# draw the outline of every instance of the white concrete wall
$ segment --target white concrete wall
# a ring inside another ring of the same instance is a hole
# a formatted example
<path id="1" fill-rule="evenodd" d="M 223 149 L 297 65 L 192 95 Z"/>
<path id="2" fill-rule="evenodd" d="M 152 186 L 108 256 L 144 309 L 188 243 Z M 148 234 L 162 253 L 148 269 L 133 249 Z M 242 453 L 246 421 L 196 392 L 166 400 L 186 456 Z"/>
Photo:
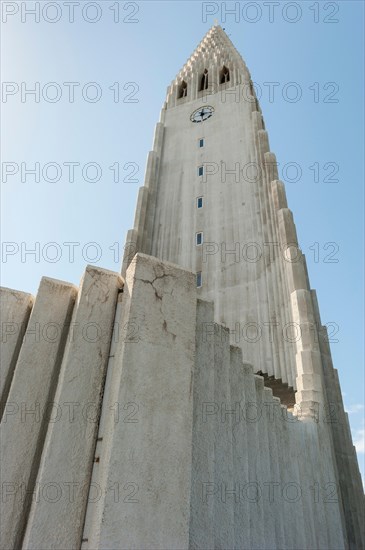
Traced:
<path id="1" fill-rule="evenodd" d="M 214 305 L 196 299 L 195 274 L 158 259 L 138 254 L 128 269 L 122 293 L 119 274 L 88 267 L 74 308 L 70 331 L 70 315 L 76 293 L 74 286 L 43 279 L 28 326 L 47 322 L 56 315 L 67 334 L 52 345 L 42 341 L 38 347 L 28 339 L 22 344 L 7 404 L 37 400 L 44 407 L 48 399 L 61 406 L 61 417 L 26 424 L 8 407 L 2 427 L 2 483 L 2 533 L 2 547 L 40 550 L 72 548 L 99 550 L 122 548 L 196 549 L 217 548 L 309 549 L 334 550 L 348 547 L 342 514 L 344 503 L 337 472 L 330 431 L 321 414 L 317 421 L 288 413 L 249 364 L 243 362 L 241 349 L 230 346 L 228 330 L 214 322 Z M 101 327 L 101 337 L 94 342 L 86 341 L 82 329 L 87 323 Z M 73 408 L 74 418 L 64 414 L 66 404 L 92 405 L 89 416 L 80 414 L 80 407 Z M 34 496 L 24 500 L 21 491 L 13 491 L 22 482 Z M 356 508 L 362 507 L 359 495 Z"/>
<path id="2" fill-rule="evenodd" d="M 106 489 L 100 502 L 89 506 L 90 511 L 85 526 L 83 548 L 101 548 L 106 549 L 125 548 L 134 549 L 163 548 L 176 549 L 187 548 L 189 543 L 189 518 L 193 420 L 192 416 L 196 305 L 195 276 L 176 266 L 139 254 L 128 270 L 123 294 L 120 323 L 123 327 L 129 324 L 138 327 L 138 341 L 122 340 L 115 355 L 110 393 L 104 397 L 103 416 L 99 433 L 100 462 L 95 467 L 99 472 L 92 478 Z M 118 422 L 110 415 L 110 411 L 117 403 L 121 414 Z M 117 484 L 120 496 L 116 499 L 110 488 Z M 100 517 L 98 507 L 102 507 L 102 523 L 98 525 L 94 518 Z M 110 422 L 114 424 L 112 428 L 107 427 Z"/>

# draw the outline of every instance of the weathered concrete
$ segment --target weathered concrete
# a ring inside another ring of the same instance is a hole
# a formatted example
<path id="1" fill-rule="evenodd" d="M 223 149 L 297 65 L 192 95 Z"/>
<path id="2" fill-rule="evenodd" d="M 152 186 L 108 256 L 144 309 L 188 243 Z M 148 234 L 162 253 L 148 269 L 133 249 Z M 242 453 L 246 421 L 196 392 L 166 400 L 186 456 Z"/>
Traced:
<path id="1" fill-rule="evenodd" d="M 214 517 L 214 496 L 215 488 L 214 484 L 215 438 L 215 423 L 213 419 L 216 414 L 217 405 L 214 399 L 214 382 L 215 378 L 214 359 L 214 333 L 215 329 L 213 304 L 199 300 L 197 308 L 196 333 L 196 346 L 193 388 L 194 416 L 191 489 L 190 512 L 190 534 L 189 547 L 199 549 L 214 548 L 214 532 L 212 528 L 212 524 Z"/>
<path id="2" fill-rule="evenodd" d="M 11 549 L 19 547 L 22 537 L 29 508 L 31 503 L 37 472 L 47 428 L 50 411 L 49 405 L 53 400 L 76 293 L 75 286 L 44 277 L 41 282 L 28 324 L 17 362 L 0 429 L 1 449 L 1 486 L 2 490 L 1 515 L 1 548 Z"/>
<path id="3" fill-rule="evenodd" d="M 109 550 L 117 548 L 202 549 L 210 548 L 321 549 L 347 548 L 347 538 L 344 531 L 342 499 L 328 499 L 334 487 L 337 496 L 338 478 L 330 433 L 321 415 L 317 415 L 317 422 L 308 417 L 289 413 L 264 385 L 264 378 L 254 374 L 252 366 L 243 363 L 241 349 L 230 346 L 227 329 L 214 323 L 214 305 L 196 300 L 195 275 L 176 266 L 138 253 L 128 269 L 123 293 L 119 292 L 122 282 L 117 274 L 93 268 L 87 269 L 74 311 L 59 376 L 53 376 L 52 388 L 58 384 L 54 399 L 45 389 L 21 384 L 22 364 L 27 342 L 23 343 L 9 397 L 17 390 L 25 401 L 29 390 L 44 403 L 46 394 L 57 407 L 56 417 L 46 418 L 38 431 L 16 424 L 14 411 L 7 410 L 4 426 L 7 446 L 3 452 L 10 478 L 24 480 L 24 470 L 31 480 L 25 486 L 36 495 L 26 503 L 13 497 L 12 517 L 5 506 L 5 532 L 10 531 L 5 547 L 38 550 L 72 548 Z M 32 328 L 32 320 L 50 312 L 45 306 L 44 280 L 27 329 Z M 100 339 L 84 331 L 85 325 L 101 327 Z M 23 439 L 11 441 L 8 419 L 13 431 L 22 435 Z M 47 305 L 54 294 L 54 283 L 48 291 Z M 60 285 L 74 298 L 76 289 Z M 355 514 L 351 508 L 350 517 L 354 523 Z M 14 453 L 16 468 L 10 463 Z M 24 438 L 29 454 L 24 453 Z"/>
<path id="4" fill-rule="evenodd" d="M 230 354 L 230 382 L 231 408 L 234 412 L 232 419 L 232 438 L 233 472 L 232 480 L 227 481 L 231 484 L 230 489 L 234 491 L 234 498 L 233 502 L 234 514 L 234 548 L 250 548 L 250 532 L 252 528 L 250 518 L 249 501 L 241 496 L 241 488 L 247 485 L 249 478 L 248 447 L 247 421 L 246 416 L 247 404 L 243 387 L 243 383 L 245 376 L 241 348 L 231 347 Z"/>
<path id="5" fill-rule="evenodd" d="M 68 340 L 54 401 L 60 406 L 60 414 L 56 421 L 49 424 L 48 430 L 37 479 L 37 484 L 41 490 L 45 487 L 53 487 L 52 496 L 45 498 L 42 491 L 38 502 L 33 502 L 22 548 L 38 550 L 76 548 L 80 546 L 93 460 L 106 365 L 108 361 L 115 311 L 118 293 L 122 286 L 122 279 L 117 273 L 90 266 L 85 271 L 72 321 L 73 331 Z M 88 498 L 96 498 L 93 489 L 98 493 L 98 488 L 93 487 Z"/>
<path id="6" fill-rule="evenodd" d="M 19 352 L 30 314 L 33 303 L 33 297 L 29 294 L 12 290 L 7 288 L 0 288 L 0 309 L 1 331 L 0 356 L 0 403 L 2 404 L 0 412 L 0 420 L 1 418 L 4 404 L 5 405 Z"/>
<path id="7" fill-rule="evenodd" d="M 187 548 L 189 543 L 189 522 L 192 449 L 194 352 L 195 348 L 196 298 L 194 275 L 171 264 L 164 264 L 154 258 L 138 255 L 127 272 L 122 305 L 122 325 L 132 321 L 138 325 L 138 342 L 122 341 L 115 362 L 119 370 L 115 374 L 119 378 L 117 402 L 121 410 L 128 404 L 132 406 L 135 414 L 132 420 L 115 424 L 111 440 L 104 443 L 111 446 L 109 462 L 104 464 L 107 474 L 107 481 L 101 485 L 108 488 L 117 482 L 119 489 L 119 498 L 116 503 L 109 493 L 103 496 L 103 518 L 97 547 L 105 549 L 126 548 L 143 548 L 176 549 Z M 94 538 L 92 534 L 84 532 L 84 539 Z M 103 466 L 104 455 L 100 454 L 100 462 Z"/>

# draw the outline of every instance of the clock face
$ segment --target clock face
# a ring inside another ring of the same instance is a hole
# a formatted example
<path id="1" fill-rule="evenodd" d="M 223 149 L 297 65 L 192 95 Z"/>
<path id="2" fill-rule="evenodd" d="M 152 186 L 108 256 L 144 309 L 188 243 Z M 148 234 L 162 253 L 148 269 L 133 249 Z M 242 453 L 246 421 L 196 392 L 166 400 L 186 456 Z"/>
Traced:
<path id="1" fill-rule="evenodd" d="M 210 106 L 206 106 L 196 110 L 191 114 L 190 119 L 192 122 L 197 123 L 203 122 L 212 116 L 214 112 L 214 108 Z"/>

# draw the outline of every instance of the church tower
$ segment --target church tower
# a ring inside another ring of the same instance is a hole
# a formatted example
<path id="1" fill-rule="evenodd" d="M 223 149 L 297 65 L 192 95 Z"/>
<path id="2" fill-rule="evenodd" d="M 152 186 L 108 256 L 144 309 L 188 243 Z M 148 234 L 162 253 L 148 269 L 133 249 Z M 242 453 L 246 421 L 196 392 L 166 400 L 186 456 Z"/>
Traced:
<path id="1" fill-rule="evenodd" d="M 231 343 L 242 347 L 245 359 L 255 365 L 269 379 L 276 380 L 277 389 L 283 402 L 293 406 L 295 390 L 302 392 L 300 402 L 320 402 L 321 382 L 318 378 L 314 384 L 305 383 L 296 365 L 296 342 L 299 336 L 299 323 L 312 323 L 315 331 L 314 319 L 307 315 L 307 305 L 298 308 L 299 295 L 295 294 L 291 303 L 290 296 L 293 291 L 304 290 L 303 302 L 310 300 L 304 259 L 298 248 L 294 224 L 287 206 L 283 185 L 278 179 L 275 157 L 270 151 L 265 125 L 246 65 L 221 27 L 216 25 L 209 31 L 168 89 L 166 101 L 156 128 L 153 150 L 149 155 L 145 184 L 139 195 L 134 229 L 128 233 L 124 271 L 136 250 L 177 264 L 196 273 L 199 298 L 214 301 L 216 321 L 230 328 Z"/>
<path id="2" fill-rule="evenodd" d="M 363 546 L 363 493 L 356 455 L 325 328 L 321 323 L 315 292 L 310 289 L 305 260 L 299 248 L 293 218 L 269 143 L 261 112 L 246 65 L 221 27 L 214 25 L 170 85 L 147 164 L 145 183 L 139 192 L 134 229 L 129 230 L 121 274 L 88 265 L 79 286 L 43 276 L 36 297 L 8 288 L 0 289 L 2 329 L 0 379 L 0 547 L 15 550 L 117 550 L 199 550 L 215 549 L 360 550 Z"/>
<path id="3" fill-rule="evenodd" d="M 155 132 L 153 150 L 149 153 L 144 184 L 139 193 L 134 226 L 128 233 L 122 270 L 124 275 L 135 253 L 141 252 L 178 265 L 195 273 L 198 298 L 214 302 L 214 321 L 229 329 L 230 344 L 242 348 L 243 359 L 253 365 L 255 372 L 264 376 L 265 383 L 289 410 L 296 409 L 303 416 L 317 420 L 321 417 L 331 418 L 330 428 L 345 506 L 346 523 L 349 539 L 356 545 L 360 521 L 357 510 L 350 511 L 361 488 L 348 489 L 349 478 L 360 480 L 355 453 L 341 395 L 337 372 L 333 369 L 326 328 L 322 326 L 315 291 L 310 288 L 305 258 L 300 249 L 292 213 L 288 207 L 283 183 L 279 180 L 275 156 L 270 150 L 268 135 L 250 75 L 244 61 L 222 28 L 216 24 L 210 29 L 167 90 L 167 96 Z"/>

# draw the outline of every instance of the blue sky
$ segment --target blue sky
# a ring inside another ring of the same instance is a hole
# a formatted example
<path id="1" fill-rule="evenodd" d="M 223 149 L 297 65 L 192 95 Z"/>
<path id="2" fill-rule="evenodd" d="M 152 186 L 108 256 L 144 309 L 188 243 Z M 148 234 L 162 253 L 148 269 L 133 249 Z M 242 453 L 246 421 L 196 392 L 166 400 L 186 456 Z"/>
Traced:
<path id="1" fill-rule="evenodd" d="M 23 9 L 33 9 L 36 2 L 2 2 L 2 80 L 8 83 L 2 105 L 2 240 L 10 254 L 2 254 L 2 285 L 35 294 L 42 275 L 78 283 L 87 262 L 117 271 L 127 230 L 132 227 L 138 187 L 142 185 L 146 158 L 168 85 L 217 18 L 245 60 L 256 84 L 273 152 L 277 155 L 280 176 L 286 184 L 289 205 L 293 212 L 302 249 L 306 255 L 312 288 L 317 290 L 323 322 L 339 328 L 331 347 L 335 366 L 338 370 L 362 469 L 364 456 L 363 432 L 363 188 L 364 6 L 363 2 L 281 2 L 277 5 L 260 2 L 93 2 L 80 2 L 74 13 L 74 22 L 70 22 L 70 10 L 62 1 L 44 11 L 45 2 L 40 2 L 39 22 Z M 30 95 L 20 96 L 23 91 L 40 86 L 39 103 Z M 37 164 L 40 168 L 40 182 L 24 170 Z M 74 101 L 70 103 L 68 82 L 74 82 Z M 223 14 L 236 5 L 240 12 Z M 74 182 L 68 169 L 74 161 Z M 25 254 L 26 249 L 38 249 L 35 255 Z M 102 93 L 100 100 L 93 102 L 95 93 Z M 291 101 L 296 93 L 302 94 L 297 102 Z M 17 172 L 4 178 L 4 170 Z M 269 88 L 274 86 L 274 97 L 270 97 Z M 114 176 L 119 166 L 119 181 Z M 51 101 L 59 93 L 59 101 Z"/>

